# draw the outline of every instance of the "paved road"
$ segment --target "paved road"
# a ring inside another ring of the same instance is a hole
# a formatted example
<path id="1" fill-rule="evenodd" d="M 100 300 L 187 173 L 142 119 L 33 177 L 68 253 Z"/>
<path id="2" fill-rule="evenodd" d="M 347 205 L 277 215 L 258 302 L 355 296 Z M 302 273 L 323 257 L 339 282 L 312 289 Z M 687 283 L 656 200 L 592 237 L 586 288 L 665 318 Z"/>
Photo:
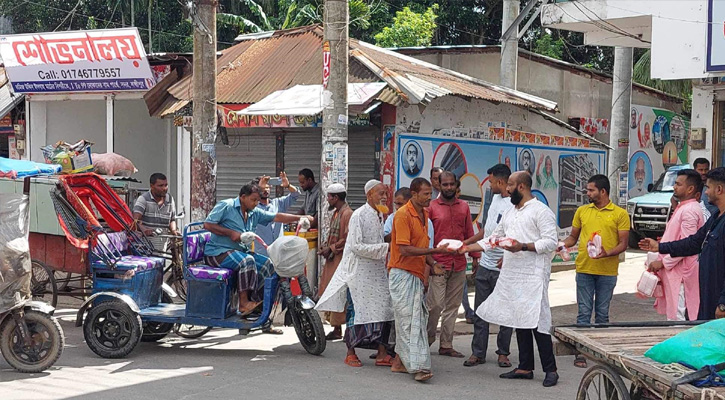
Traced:
<path id="1" fill-rule="evenodd" d="M 329 343 L 323 356 L 315 357 L 307 354 L 298 343 L 292 328 L 285 328 L 282 337 L 255 333 L 242 339 L 232 330 L 215 330 L 199 340 L 188 340 L 171 336 L 159 343 L 141 343 L 126 360 L 108 360 L 97 357 L 84 343 L 81 329 L 73 326 L 74 310 L 61 308 L 58 312 L 67 340 L 63 356 L 53 368 L 45 373 L 28 375 L 16 373 L 0 358 L 0 398 L 4 400 L 17 399 L 169 399 L 202 398 L 207 399 L 260 398 L 331 399 L 336 398 L 359 399 L 378 399 L 390 396 L 397 399 L 439 399 L 443 398 L 558 399 L 573 398 L 584 370 L 573 368 L 571 356 L 558 358 L 561 380 L 555 388 L 542 388 L 543 374 L 539 371 L 533 381 L 508 381 L 497 378 L 503 370 L 492 363 L 470 368 L 462 367 L 462 360 L 433 355 L 434 378 L 427 384 L 415 383 L 409 375 L 391 373 L 388 368 L 376 367 L 366 357 L 370 351 L 360 351 L 364 368 L 352 368 L 344 365 L 345 347 L 342 342 Z M 650 303 L 634 298 L 631 294 L 642 267 L 636 257 L 622 266 L 615 304 L 620 303 L 621 315 L 613 319 L 654 318 Z M 572 306 L 574 289 L 573 272 L 554 273 L 551 298 L 557 323 L 568 323 L 575 318 L 576 306 Z M 468 356 L 470 346 L 469 326 L 462 322 L 457 326 L 454 347 Z M 517 353 L 514 346 L 514 361 Z"/>

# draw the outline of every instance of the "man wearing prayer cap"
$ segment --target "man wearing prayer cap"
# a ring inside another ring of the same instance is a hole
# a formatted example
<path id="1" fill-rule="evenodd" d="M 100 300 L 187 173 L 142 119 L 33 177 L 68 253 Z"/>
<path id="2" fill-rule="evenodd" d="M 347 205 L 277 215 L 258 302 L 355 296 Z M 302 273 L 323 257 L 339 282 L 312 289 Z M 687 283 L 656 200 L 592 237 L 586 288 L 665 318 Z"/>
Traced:
<path id="1" fill-rule="evenodd" d="M 328 229 L 327 240 L 318 253 L 326 260 L 322 272 L 318 296 L 322 296 L 326 288 L 330 282 L 342 259 L 348 232 L 349 221 L 353 212 L 346 202 L 346 190 L 345 186 L 339 183 L 333 183 L 327 187 L 326 192 L 328 205 L 330 210 L 334 210 Z M 346 312 L 326 312 L 325 317 L 333 328 L 333 331 L 326 336 L 326 340 L 337 340 L 342 339 L 342 326 L 346 321 Z"/>
<path id="2" fill-rule="evenodd" d="M 316 309 L 322 311 L 342 312 L 347 307 L 347 327 L 344 337 L 348 350 L 344 363 L 352 367 L 361 367 L 362 363 L 356 354 L 355 348 L 374 349 L 378 351 L 375 362 L 376 366 L 390 366 L 392 361 L 392 350 L 389 346 L 389 337 L 394 318 L 388 286 L 388 280 L 385 262 L 388 251 L 388 244 L 384 242 L 383 227 L 383 214 L 386 209 L 387 187 L 378 180 L 371 180 L 364 186 L 368 202 L 352 213 L 348 227 L 348 234 L 341 261 L 318 303 Z"/>

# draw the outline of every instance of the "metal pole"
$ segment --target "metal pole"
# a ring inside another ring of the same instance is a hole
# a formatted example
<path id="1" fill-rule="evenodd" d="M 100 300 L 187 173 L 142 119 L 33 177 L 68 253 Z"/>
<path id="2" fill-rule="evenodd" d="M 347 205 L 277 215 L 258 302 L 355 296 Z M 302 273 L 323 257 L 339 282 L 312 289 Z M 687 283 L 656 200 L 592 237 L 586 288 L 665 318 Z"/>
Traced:
<path id="1" fill-rule="evenodd" d="M 114 95 L 107 95 L 106 98 L 106 145 L 106 153 L 114 153 L 114 117 L 115 113 L 114 108 Z"/>
<path id="2" fill-rule="evenodd" d="M 633 65 L 633 48 L 616 47 L 614 64 L 612 98 L 612 108 L 610 126 L 610 144 L 612 148 L 609 155 L 608 168 L 611 190 L 610 197 L 614 203 L 622 206 L 626 200 L 626 195 L 623 199 L 619 199 L 619 172 L 627 172 L 628 162 L 628 151 L 631 96 Z"/>
<path id="3" fill-rule="evenodd" d="M 325 0 L 323 52 L 326 58 L 323 62 L 323 95 L 322 102 L 323 106 L 322 137 L 322 171 L 321 183 L 323 189 L 333 183 L 343 183 L 347 188 L 348 164 L 347 166 L 348 116 L 347 91 L 348 81 L 348 35 L 349 13 L 347 0 Z M 329 80 L 326 74 L 329 66 Z M 324 190 L 319 193 L 324 196 Z M 320 205 L 325 202 L 320 199 Z"/>
<path id="4" fill-rule="evenodd" d="M 500 68 L 500 85 L 516 90 L 517 82 L 518 41 L 518 33 L 516 28 L 513 33 L 502 39 L 501 59 Z M 506 32 L 509 28 L 516 20 L 519 14 L 520 8 L 520 4 L 519 0 L 503 0 L 502 32 Z"/>
<path id="5" fill-rule="evenodd" d="M 217 0 L 195 0 L 194 36 L 193 83 L 193 107 L 191 184 L 191 221 L 203 221 L 216 203 L 216 165 L 215 146 L 217 123 L 216 102 L 216 18 Z"/>

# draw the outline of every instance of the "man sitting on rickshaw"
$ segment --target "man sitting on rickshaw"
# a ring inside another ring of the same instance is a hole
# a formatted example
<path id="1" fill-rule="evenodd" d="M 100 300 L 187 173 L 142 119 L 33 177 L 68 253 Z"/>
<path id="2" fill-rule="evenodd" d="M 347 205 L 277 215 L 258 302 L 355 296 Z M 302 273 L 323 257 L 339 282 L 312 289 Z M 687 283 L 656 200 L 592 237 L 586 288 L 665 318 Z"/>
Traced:
<path id="1" fill-rule="evenodd" d="M 239 197 L 222 200 L 216 204 L 204 223 L 204 228 L 210 232 L 211 236 L 204 247 L 205 262 L 210 266 L 234 270 L 238 275 L 239 312 L 243 315 L 249 314 L 262 303 L 264 279 L 272 275 L 274 271 L 271 261 L 266 257 L 251 251 L 247 237 L 244 233 L 254 233 L 258 224 L 268 224 L 272 222 L 289 223 L 297 222 L 302 218 L 311 218 L 307 216 L 268 212 L 256 207 L 260 200 L 260 186 L 263 186 L 268 178 L 265 178 L 259 185 L 250 183 L 242 186 Z"/>

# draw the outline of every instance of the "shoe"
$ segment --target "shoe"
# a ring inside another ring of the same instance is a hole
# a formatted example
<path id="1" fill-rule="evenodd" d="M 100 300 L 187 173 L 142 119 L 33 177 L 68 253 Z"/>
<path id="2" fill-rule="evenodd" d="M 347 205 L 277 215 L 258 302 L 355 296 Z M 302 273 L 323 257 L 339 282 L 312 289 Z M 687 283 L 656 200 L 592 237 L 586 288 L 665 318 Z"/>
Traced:
<path id="1" fill-rule="evenodd" d="M 511 371 L 500 375 L 500 378 L 505 379 L 525 379 L 530 380 L 534 378 L 533 370 L 527 373 L 517 373 L 515 369 Z"/>
<path id="2" fill-rule="evenodd" d="M 544 387 L 550 387 L 555 386 L 558 382 L 559 376 L 557 372 L 547 372 L 543 384 Z"/>

